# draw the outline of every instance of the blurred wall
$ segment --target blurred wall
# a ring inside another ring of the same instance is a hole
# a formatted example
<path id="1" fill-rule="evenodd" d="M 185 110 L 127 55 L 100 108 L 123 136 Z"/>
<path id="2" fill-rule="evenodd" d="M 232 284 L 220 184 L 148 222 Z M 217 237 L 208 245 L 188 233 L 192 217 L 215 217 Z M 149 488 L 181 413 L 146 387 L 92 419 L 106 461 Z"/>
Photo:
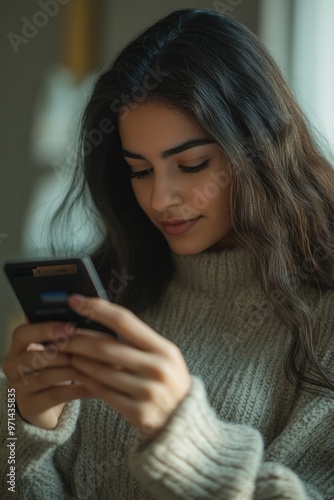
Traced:
<path id="1" fill-rule="evenodd" d="M 16 54 L 8 38 L 9 33 L 21 35 L 25 22 L 21 18 L 32 19 L 37 10 L 41 10 L 35 0 L 19 0 L 2 4 L 0 25 L 1 29 L 0 60 L 1 60 L 0 99 L 1 132 L 0 136 L 1 152 L 0 177 L 0 262 L 1 268 L 5 260 L 22 257 L 21 240 L 23 215 L 30 200 L 30 194 L 35 181 L 41 173 L 31 160 L 30 149 L 30 129 L 37 89 L 49 66 L 53 64 L 57 57 L 59 16 L 49 17 L 49 22 L 25 43 L 15 45 L 17 52 Z M 17 321 L 21 314 L 15 298 L 1 271 L 0 276 L 0 360 L 8 344 L 8 324 Z"/>
<path id="2" fill-rule="evenodd" d="M 48 16 L 47 23 L 37 13 L 42 11 L 41 4 L 47 4 L 48 0 L 17 0 L 13 2 L 4 2 L 1 11 L 1 43 L 0 47 L 1 63 L 1 119 L 0 212 L 0 262 L 1 268 L 6 260 L 25 257 L 22 247 L 22 233 L 23 217 L 31 200 L 31 193 L 36 182 L 45 174 L 44 170 L 34 164 L 31 154 L 31 126 L 38 91 L 50 68 L 57 62 L 59 55 L 59 42 L 61 34 L 61 21 L 67 2 L 54 0 L 48 3 L 59 5 L 58 11 Z M 100 27 L 100 66 L 105 65 L 120 49 L 132 37 L 154 21 L 171 11 L 180 8 L 199 7 L 214 8 L 218 6 L 227 10 L 256 33 L 258 32 L 259 0 L 191 1 L 171 0 L 167 3 L 163 0 L 101 0 Z M 0 275 L 0 363 L 8 347 L 10 334 L 14 326 L 20 323 L 24 318 L 14 296 L 1 270 Z M 41 25 L 36 31 L 28 24 L 34 20 Z M 24 28 L 25 42 L 16 36 L 22 36 Z"/>

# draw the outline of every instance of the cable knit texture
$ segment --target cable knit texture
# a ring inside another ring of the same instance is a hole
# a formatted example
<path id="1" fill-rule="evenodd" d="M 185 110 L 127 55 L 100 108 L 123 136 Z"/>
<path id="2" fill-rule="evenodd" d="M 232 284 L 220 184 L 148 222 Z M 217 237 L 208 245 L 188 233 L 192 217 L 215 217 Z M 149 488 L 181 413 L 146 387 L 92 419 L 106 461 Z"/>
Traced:
<path id="1" fill-rule="evenodd" d="M 132 429 L 119 414 L 102 401 L 94 399 L 72 402 L 66 405 L 57 428 L 52 431 L 42 430 L 25 422 L 16 415 L 16 496 L 21 499 L 51 500 L 78 499 L 146 500 L 207 499 L 263 500 L 286 499 L 334 499 L 334 395 L 317 395 L 300 391 L 287 382 L 284 372 L 284 360 L 289 348 L 290 334 L 268 303 L 255 276 L 254 262 L 239 249 L 227 249 L 220 252 L 209 252 L 188 256 L 172 254 L 177 272 L 157 305 L 139 316 L 158 332 L 179 346 L 192 376 L 192 384 L 189 392 L 157 435 L 148 436 L 143 429 Z M 308 290 L 305 297 L 313 310 L 318 357 L 331 370 L 334 365 L 334 293 Z M 13 498 L 4 479 L 8 471 L 6 442 L 7 434 L 7 382 L 2 373 L 0 381 L 1 401 L 1 498 Z"/>

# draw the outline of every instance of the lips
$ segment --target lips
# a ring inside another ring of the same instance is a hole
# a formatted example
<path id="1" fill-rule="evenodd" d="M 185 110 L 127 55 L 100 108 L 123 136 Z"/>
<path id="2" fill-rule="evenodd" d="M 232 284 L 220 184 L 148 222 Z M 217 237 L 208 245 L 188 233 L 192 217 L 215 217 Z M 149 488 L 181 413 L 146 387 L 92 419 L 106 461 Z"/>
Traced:
<path id="1" fill-rule="evenodd" d="M 201 216 L 194 219 L 188 220 L 174 220 L 169 222 L 165 221 L 161 221 L 161 223 L 162 227 L 165 232 L 166 233 L 170 235 L 175 235 L 182 234 L 186 232 L 196 224 L 197 222 L 201 217 Z"/>

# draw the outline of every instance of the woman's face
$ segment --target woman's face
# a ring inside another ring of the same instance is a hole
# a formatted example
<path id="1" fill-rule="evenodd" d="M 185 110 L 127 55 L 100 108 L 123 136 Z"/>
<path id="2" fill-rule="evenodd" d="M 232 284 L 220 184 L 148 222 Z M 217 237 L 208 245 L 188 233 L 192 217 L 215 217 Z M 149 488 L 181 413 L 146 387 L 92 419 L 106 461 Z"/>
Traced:
<path id="1" fill-rule="evenodd" d="M 226 156 L 216 144 L 210 140 L 207 134 L 199 125 L 180 110 L 170 108 L 160 103 L 148 102 L 131 107 L 119 122 L 119 129 L 124 158 L 131 168 L 131 184 L 138 203 L 154 225 L 161 231 L 173 252 L 182 255 L 196 254 L 209 249 L 219 249 L 230 244 L 227 236 L 231 229 L 230 192 L 230 177 L 228 172 Z"/>

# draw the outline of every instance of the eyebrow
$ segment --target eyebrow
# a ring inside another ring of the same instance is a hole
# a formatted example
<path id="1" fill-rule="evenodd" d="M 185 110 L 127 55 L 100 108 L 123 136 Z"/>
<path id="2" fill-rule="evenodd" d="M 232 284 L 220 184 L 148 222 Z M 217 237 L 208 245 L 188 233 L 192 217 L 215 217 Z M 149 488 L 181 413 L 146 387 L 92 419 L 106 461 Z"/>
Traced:
<path id="1" fill-rule="evenodd" d="M 160 158 L 167 159 L 170 157 L 195 147 L 208 144 L 211 144 L 215 141 L 208 139 L 191 139 L 179 145 L 165 151 L 160 154 Z M 127 150 L 123 148 L 122 151 L 123 156 L 134 159 L 140 159 L 138 160 L 146 159 L 140 155 Z"/>

